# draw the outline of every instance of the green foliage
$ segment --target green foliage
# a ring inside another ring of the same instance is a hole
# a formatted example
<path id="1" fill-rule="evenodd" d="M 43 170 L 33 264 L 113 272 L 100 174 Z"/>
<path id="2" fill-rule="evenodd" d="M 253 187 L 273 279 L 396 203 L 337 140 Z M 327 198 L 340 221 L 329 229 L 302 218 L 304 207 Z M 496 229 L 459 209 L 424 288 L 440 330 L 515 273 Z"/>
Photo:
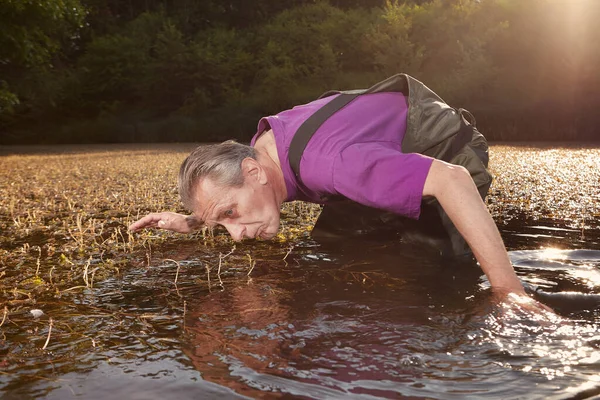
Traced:
<path id="1" fill-rule="evenodd" d="M 423 50 L 415 44 L 410 36 L 412 23 L 410 14 L 415 7 L 404 3 L 400 4 L 396 1 L 387 0 L 385 8 L 366 36 L 366 46 L 371 52 L 373 66 L 384 75 L 392 75 L 399 72 L 404 72 L 413 75 L 417 75 L 423 59 Z"/>
<path id="2" fill-rule="evenodd" d="M 19 105 L 19 100 L 17 96 L 8 89 L 8 84 L 4 81 L 0 81 L 0 114 L 8 114 L 13 112 L 15 106 Z"/>
<path id="3" fill-rule="evenodd" d="M 356 10 L 344 11 L 321 1 L 313 4 L 303 5 L 283 12 L 260 30 L 258 40 L 261 45 L 259 56 L 259 68 L 257 76 L 257 87 L 261 95 L 260 103 L 266 108 L 274 110 L 290 106 L 298 102 L 308 101 L 329 88 L 334 87 L 340 78 L 340 74 L 367 69 L 369 56 L 359 44 L 374 19 L 372 15 Z"/>
<path id="4" fill-rule="evenodd" d="M 101 106 L 101 111 L 111 113 L 125 108 L 129 110 L 144 109 L 147 116 L 163 116 L 175 112 L 188 115 L 203 111 L 217 105 L 228 104 L 229 99 L 242 96 L 239 92 L 251 76 L 248 72 L 254 58 L 243 49 L 244 40 L 233 29 L 215 28 L 199 32 L 192 38 L 186 38 L 172 20 L 159 13 L 145 13 L 129 23 L 118 33 L 98 37 L 89 43 L 86 54 L 79 61 L 79 74 L 82 87 L 81 97 Z"/>
<path id="5" fill-rule="evenodd" d="M 50 66 L 52 59 L 66 42 L 74 40 L 78 30 L 83 24 L 85 12 L 79 0 L 1 0 L 0 5 L 0 69 L 0 120 L 5 119 L 13 112 L 20 103 L 22 83 L 28 81 L 31 70 L 35 69 L 37 73 L 46 71 Z M 26 99 L 31 104 L 36 102 L 38 96 L 33 95 Z"/>
<path id="6" fill-rule="evenodd" d="M 159 14 L 145 13 L 126 26 L 122 33 L 118 33 L 101 36 L 93 40 L 88 44 L 86 53 L 80 58 L 78 65 L 82 88 L 82 98 L 101 105 L 101 111 L 107 111 L 115 102 L 119 102 L 135 100 L 139 95 L 138 90 L 139 85 L 150 69 L 151 53 L 155 43 L 164 26 L 163 17 Z"/>
<path id="7" fill-rule="evenodd" d="M 600 62 L 600 32 L 595 26 L 600 14 L 600 3 L 593 1 L 578 1 L 571 4 L 553 5 L 541 0 L 531 0 L 527 2 L 502 2 L 504 14 L 510 22 L 510 29 L 506 29 L 495 45 L 489 52 L 495 65 L 502 70 L 502 79 L 511 81 L 512 85 L 505 87 L 508 95 L 514 96 L 524 103 L 544 102 L 555 98 L 557 92 L 564 96 L 579 96 L 581 90 L 588 91 L 599 88 L 598 62 Z M 539 17 L 529 18 L 534 15 Z"/>
<path id="8" fill-rule="evenodd" d="M 408 35 L 409 41 L 414 44 L 415 53 L 413 59 L 419 62 L 411 66 L 416 76 L 420 77 L 451 103 L 465 103 L 472 99 L 480 100 L 482 95 L 489 94 L 489 89 L 496 76 L 496 72 L 488 57 L 486 50 L 490 43 L 505 26 L 495 9 L 496 5 L 494 1 L 479 2 L 469 1 L 446 2 L 438 0 L 418 6 L 404 7 L 406 18 L 412 22 Z"/>
<path id="9" fill-rule="evenodd" d="M 179 86 L 181 90 L 173 90 L 173 95 L 183 94 L 182 101 L 178 101 L 179 113 L 193 115 L 220 106 L 225 106 L 244 97 L 247 88 L 252 77 L 254 58 L 246 49 L 246 41 L 235 29 L 221 28 L 214 28 L 199 32 L 190 42 L 187 49 L 186 57 L 177 64 L 172 64 L 173 57 L 164 57 L 158 66 L 156 76 L 163 75 L 162 71 L 176 72 L 168 75 L 176 79 L 170 85 Z"/>
<path id="10" fill-rule="evenodd" d="M 594 28 L 600 16 L 600 2 L 593 0 L 565 1 L 547 0 L 375 0 L 363 1 L 231 0 L 227 1 L 157 0 L 118 2 L 111 0 L 0 0 L 0 122 L 14 141 L 108 141 L 218 140 L 233 137 L 245 140 L 251 136 L 260 117 L 313 99 L 326 90 L 366 87 L 390 75 L 404 71 L 425 82 L 453 106 L 468 108 L 476 114 L 481 129 L 492 139 L 594 139 L 600 120 L 596 112 L 600 87 L 600 31 Z M 87 15 L 79 1 L 90 11 Z M 48 135 L 49 123 L 54 133 Z"/>
<path id="11" fill-rule="evenodd" d="M 60 47 L 61 41 L 71 35 L 75 29 L 81 26 L 85 13 L 79 0 L 3 0 L 0 4 L 0 24 L 3 28 L 0 32 L 0 64 L 8 64 L 24 66 L 30 66 L 42 64 L 48 62 L 52 56 Z"/>

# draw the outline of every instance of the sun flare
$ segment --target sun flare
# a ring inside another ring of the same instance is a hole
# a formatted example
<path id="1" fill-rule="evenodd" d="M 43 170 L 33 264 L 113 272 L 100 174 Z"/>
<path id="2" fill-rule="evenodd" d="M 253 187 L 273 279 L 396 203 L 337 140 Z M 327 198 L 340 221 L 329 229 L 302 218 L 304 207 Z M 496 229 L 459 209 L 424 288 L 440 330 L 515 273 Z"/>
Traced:
<path id="1" fill-rule="evenodd" d="M 566 253 L 567 251 L 561 249 L 555 248 L 546 248 L 541 255 L 542 258 L 548 260 L 563 260 L 567 258 L 567 254 Z"/>

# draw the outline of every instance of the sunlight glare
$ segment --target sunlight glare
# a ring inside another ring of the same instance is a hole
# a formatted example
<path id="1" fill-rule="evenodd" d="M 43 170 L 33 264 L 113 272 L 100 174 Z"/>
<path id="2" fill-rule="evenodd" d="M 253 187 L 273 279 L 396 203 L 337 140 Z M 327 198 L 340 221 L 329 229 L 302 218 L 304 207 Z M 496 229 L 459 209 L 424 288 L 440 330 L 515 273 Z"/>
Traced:
<path id="1" fill-rule="evenodd" d="M 567 251 L 561 249 L 555 248 L 546 248 L 541 255 L 542 258 L 548 260 L 563 260 L 567 258 L 568 257 L 567 252 Z"/>
<path id="2" fill-rule="evenodd" d="M 588 288 L 592 289 L 600 286 L 600 271 L 592 267 L 588 267 L 585 269 L 581 268 L 573 269 L 568 271 L 569 275 L 575 278 L 579 282 L 584 283 Z"/>
<path id="3" fill-rule="evenodd" d="M 597 384 L 600 380 L 600 375 L 594 375 L 589 378 L 589 381 L 578 386 L 570 387 L 566 389 L 568 392 L 577 393 L 581 393 L 591 389 L 594 389 L 597 385 Z"/>

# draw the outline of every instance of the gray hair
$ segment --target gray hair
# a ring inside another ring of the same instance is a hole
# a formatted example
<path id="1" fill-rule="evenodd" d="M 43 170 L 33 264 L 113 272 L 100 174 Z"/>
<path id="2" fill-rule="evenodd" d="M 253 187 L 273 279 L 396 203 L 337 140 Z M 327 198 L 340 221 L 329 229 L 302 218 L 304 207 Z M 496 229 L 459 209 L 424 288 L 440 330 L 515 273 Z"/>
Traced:
<path id="1" fill-rule="evenodd" d="M 199 180 L 208 177 L 218 184 L 231 187 L 238 187 L 242 185 L 244 181 L 241 164 L 244 159 L 249 157 L 256 160 L 256 152 L 254 148 L 243 144 L 238 143 L 232 140 L 229 140 L 219 144 L 201 145 L 194 150 L 183 162 L 179 170 L 178 183 L 180 197 L 185 207 L 192 211 L 194 207 L 195 190 Z"/>

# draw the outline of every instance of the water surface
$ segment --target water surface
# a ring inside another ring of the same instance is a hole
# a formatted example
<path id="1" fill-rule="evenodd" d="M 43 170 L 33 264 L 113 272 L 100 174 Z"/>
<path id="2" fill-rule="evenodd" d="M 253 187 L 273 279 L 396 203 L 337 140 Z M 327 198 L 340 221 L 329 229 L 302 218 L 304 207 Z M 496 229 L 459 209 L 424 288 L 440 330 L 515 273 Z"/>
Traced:
<path id="1" fill-rule="evenodd" d="M 534 398 L 544 399 L 591 398 L 600 395 L 600 310 L 593 295 L 600 295 L 599 149 L 493 146 L 491 166 L 496 178 L 488 203 L 502 233 L 519 277 L 555 309 L 559 317 L 540 322 L 529 310 L 499 305 L 489 292 L 487 281 L 475 264 L 446 261 L 427 248 L 392 237 L 377 241 L 365 238 L 323 243 L 315 242 L 305 233 L 305 225 L 315 218 L 314 211 L 297 205 L 286 210 L 284 230 L 288 235 L 273 242 L 246 242 L 235 246 L 224 238 L 150 237 L 142 245 L 123 239 L 97 253 L 77 248 L 77 232 L 67 226 L 64 235 L 52 227 L 53 217 L 37 218 L 48 226 L 28 224 L 33 218 L 13 221 L 19 214 L 5 205 L 2 211 L 2 297 L 8 309 L 0 340 L 0 386 L 5 398 L 98 399 L 113 397 L 136 399 L 255 398 Z M 99 209 L 85 211 L 106 223 L 99 238 L 123 224 L 127 208 L 114 203 L 130 189 L 117 185 L 109 190 L 116 194 Z M 93 284 L 66 291 L 75 284 L 57 271 L 71 271 L 80 286 L 85 265 L 97 274 Z M 61 157 L 36 155 L 27 161 L 51 164 Z M 85 156 L 100 163 L 116 154 L 91 152 Z M 83 162 L 65 155 L 60 162 L 75 162 L 83 176 L 88 173 Z M 30 279 L 39 261 L 43 285 Z M 68 184 L 90 185 L 73 174 Z M 47 270 L 56 264 L 52 287 Z M 62 250 L 74 265 L 59 261 Z M 94 177 L 111 171 L 97 166 Z M 18 160 L 3 156 L 3 167 Z M 45 314 L 35 319 L 30 311 L 40 309 Z M 572 292 L 571 300 L 551 296 Z M 10 181 L 4 180 L 2 188 L 11 193 Z M 42 349 L 48 337 L 51 317 L 52 331 L 46 348 Z M 27 182 L 15 174 L 12 182 Z M 149 188 L 144 196 L 155 196 Z"/>

